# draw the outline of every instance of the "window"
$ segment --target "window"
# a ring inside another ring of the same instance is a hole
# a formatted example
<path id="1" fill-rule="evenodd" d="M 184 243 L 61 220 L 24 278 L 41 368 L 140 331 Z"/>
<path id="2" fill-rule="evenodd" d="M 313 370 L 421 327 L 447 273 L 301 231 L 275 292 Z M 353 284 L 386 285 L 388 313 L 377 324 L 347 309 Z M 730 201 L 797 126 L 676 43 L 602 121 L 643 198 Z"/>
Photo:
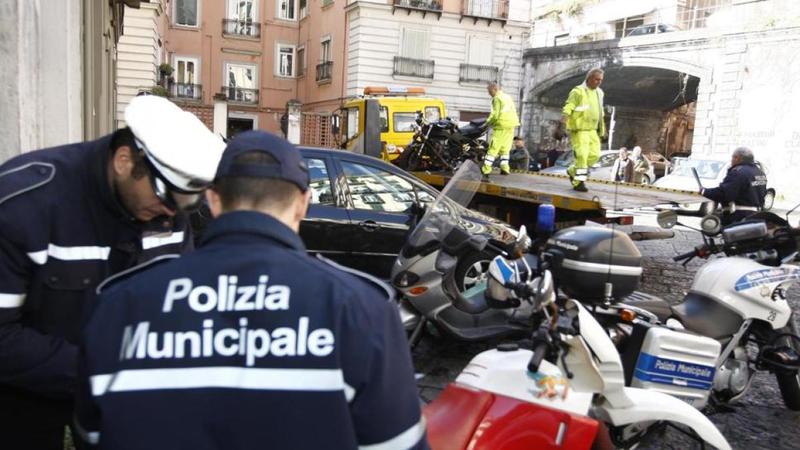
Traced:
<path id="1" fill-rule="evenodd" d="M 429 30 L 405 28 L 402 34 L 402 39 L 400 51 L 400 56 L 407 58 L 424 60 L 429 58 L 430 44 L 430 32 Z"/>
<path id="2" fill-rule="evenodd" d="M 276 3 L 278 9 L 277 13 L 278 19 L 291 20 L 296 20 L 297 16 L 297 5 L 296 0 L 278 0 Z"/>
<path id="3" fill-rule="evenodd" d="M 305 51 L 304 47 L 300 47 L 296 49 L 297 69 L 297 76 L 301 76 L 305 75 L 306 71 L 306 62 Z"/>
<path id="4" fill-rule="evenodd" d="M 308 14 L 307 0 L 299 0 L 299 10 L 300 19 L 301 19 L 307 16 Z"/>
<path id="5" fill-rule="evenodd" d="M 388 108 L 384 106 L 381 106 L 379 111 L 380 131 L 383 132 L 388 132 Z"/>
<path id="6" fill-rule="evenodd" d="M 469 38 L 467 61 L 470 65 L 491 66 L 493 61 L 492 57 L 494 45 L 494 41 L 486 36 L 472 35 Z"/>
<path id="7" fill-rule="evenodd" d="M 258 103 L 258 91 L 256 73 L 256 66 L 240 64 L 230 63 L 226 65 L 226 74 L 225 79 L 227 84 L 228 98 L 230 100 L 251 103 Z"/>
<path id="8" fill-rule="evenodd" d="M 295 76 L 295 46 L 284 44 L 277 44 L 278 52 L 278 57 L 276 60 L 277 67 L 276 68 L 276 75 L 283 77 L 291 77 Z"/>
<path id="9" fill-rule="evenodd" d="M 320 56 L 320 62 L 326 62 L 331 61 L 331 37 L 326 37 L 321 41 Z"/>
<path id="10" fill-rule="evenodd" d="M 242 22 L 249 22 L 258 21 L 257 17 L 256 2 L 258 0 L 228 0 L 228 7 L 227 18 L 230 19 Z"/>
<path id="11" fill-rule="evenodd" d="M 406 112 L 402 113 L 396 112 L 393 115 L 393 127 L 395 132 L 413 132 L 416 119 L 416 113 Z"/>
<path id="12" fill-rule="evenodd" d="M 191 58 L 175 56 L 174 61 L 175 72 L 174 76 L 176 84 L 174 93 L 176 97 L 185 98 L 199 98 L 200 93 L 199 88 L 199 62 L 197 58 Z"/>
<path id="13" fill-rule="evenodd" d="M 346 117 L 345 130 L 345 139 L 349 140 L 359 135 L 359 110 L 356 106 L 355 108 L 349 108 L 345 110 Z"/>
<path id="14" fill-rule="evenodd" d="M 345 161 L 341 162 L 353 202 L 354 208 L 368 210 L 390 212 L 403 212 L 409 209 L 415 200 L 415 193 L 413 184 L 400 176 L 377 168 Z"/>
<path id="15" fill-rule="evenodd" d="M 570 43 L 570 37 L 569 33 L 565 33 L 565 34 L 556 35 L 554 38 L 554 44 L 555 46 L 566 45 Z"/>
<path id="16" fill-rule="evenodd" d="M 306 164 L 309 170 L 309 185 L 312 194 L 311 203 L 320 205 L 335 206 L 329 174 L 325 161 L 321 159 L 305 158 Z"/>
<path id="17" fill-rule="evenodd" d="M 189 26 L 196 27 L 198 24 L 198 0 L 175 0 L 175 11 L 174 20 L 176 25 Z"/>

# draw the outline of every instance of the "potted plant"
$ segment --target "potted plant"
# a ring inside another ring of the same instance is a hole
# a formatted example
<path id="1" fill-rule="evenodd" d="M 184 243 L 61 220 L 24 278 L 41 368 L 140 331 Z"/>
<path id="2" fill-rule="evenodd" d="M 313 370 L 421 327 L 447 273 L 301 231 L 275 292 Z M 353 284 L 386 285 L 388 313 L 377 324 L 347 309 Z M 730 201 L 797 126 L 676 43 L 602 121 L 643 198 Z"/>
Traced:
<path id="1" fill-rule="evenodd" d="M 165 77 L 169 77 L 173 72 L 174 71 L 172 66 L 168 63 L 161 63 L 159 67 L 159 71 L 161 75 Z"/>

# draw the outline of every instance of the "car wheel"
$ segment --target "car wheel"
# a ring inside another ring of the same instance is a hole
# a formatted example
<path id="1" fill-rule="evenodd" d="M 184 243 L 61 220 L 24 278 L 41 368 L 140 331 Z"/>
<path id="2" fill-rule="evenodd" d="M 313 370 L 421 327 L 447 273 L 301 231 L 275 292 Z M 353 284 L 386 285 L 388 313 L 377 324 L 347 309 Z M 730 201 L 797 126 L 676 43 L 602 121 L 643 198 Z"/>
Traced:
<path id="1" fill-rule="evenodd" d="M 642 179 L 642 184 L 649 185 L 653 182 L 652 181 L 650 178 L 650 176 L 645 174 Z"/>
<path id="2" fill-rule="evenodd" d="M 455 273 L 455 280 L 456 286 L 459 292 L 463 292 L 486 280 L 488 275 L 489 266 L 493 257 L 485 252 L 472 252 L 461 257 L 457 266 Z"/>
<path id="3" fill-rule="evenodd" d="M 764 198 L 764 202 L 763 209 L 765 211 L 767 211 L 771 210 L 774 204 L 775 194 L 775 192 L 771 190 L 768 190 Z"/>

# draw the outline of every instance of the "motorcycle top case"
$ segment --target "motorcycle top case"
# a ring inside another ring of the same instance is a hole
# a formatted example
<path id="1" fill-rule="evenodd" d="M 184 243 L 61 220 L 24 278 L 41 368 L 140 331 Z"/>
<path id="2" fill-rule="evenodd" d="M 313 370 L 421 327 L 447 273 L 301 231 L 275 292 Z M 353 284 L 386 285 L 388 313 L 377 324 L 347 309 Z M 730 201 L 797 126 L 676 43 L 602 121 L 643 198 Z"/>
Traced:
<path id="1" fill-rule="evenodd" d="M 697 408 L 706 406 L 716 371 L 715 367 L 722 345 L 714 339 L 686 332 L 673 330 L 664 327 L 656 326 L 649 329 L 643 341 L 631 382 L 632 386 L 661 392 L 683 400 Z"/>
<path id="2" fill-rule="evenodd" d="M 612 283 L 611 297 L 617 300 L 629 295 L 638 287 L 642 271 L 641 262 L 643 257 L 627 234 L 603 227 L 578 226 L 565 229 L 556 233 L 548 240 L 546 251 L 553 256 L 552 272 L 560 289 L 569 296 L 587 304 L 604 301 L 605 295 L 606 283 Z"/>

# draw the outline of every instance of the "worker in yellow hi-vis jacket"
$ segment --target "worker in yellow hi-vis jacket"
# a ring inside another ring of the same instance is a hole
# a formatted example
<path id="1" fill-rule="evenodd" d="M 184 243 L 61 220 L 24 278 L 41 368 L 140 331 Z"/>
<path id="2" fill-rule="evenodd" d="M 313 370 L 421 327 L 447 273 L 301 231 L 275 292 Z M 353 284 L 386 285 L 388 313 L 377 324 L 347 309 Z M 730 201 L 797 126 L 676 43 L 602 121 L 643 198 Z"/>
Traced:
<path id="1" fill-rule="evenodd" d="M 596 68 L 588 71 L 584 83 L 573 88 L 562 110 L 562 122 L 565 123 L 570 135 L 570 140 L 575 156 L 575 162 L 567 169 L 573 188 L 577 191 L 584 192 L 589 191 L 584 183 L 588 180 L 589 169 L 600 157 L 600 138 L 605 136 L 603 101 L 603 92 L 599 87 L 603 80 L 604 74 L 602 69 Z"/>
<path id="2" fill-rule="evenodd" d="M 519 126 L 519 121 L 513 99 L 507 94 L 501 91 L 497 82 L 492 82 L 487 87 L 488 92 L 492 97 L 492 110 L 485 126 L 493 128 L 491 141 L 481 170 L 484 175 L 491 173 L 493 164 L 499 153 L 501 174 L 507 175 L 510 171 L 509 158 L 511 148 L 514 135 L 514 129 Z"/>

